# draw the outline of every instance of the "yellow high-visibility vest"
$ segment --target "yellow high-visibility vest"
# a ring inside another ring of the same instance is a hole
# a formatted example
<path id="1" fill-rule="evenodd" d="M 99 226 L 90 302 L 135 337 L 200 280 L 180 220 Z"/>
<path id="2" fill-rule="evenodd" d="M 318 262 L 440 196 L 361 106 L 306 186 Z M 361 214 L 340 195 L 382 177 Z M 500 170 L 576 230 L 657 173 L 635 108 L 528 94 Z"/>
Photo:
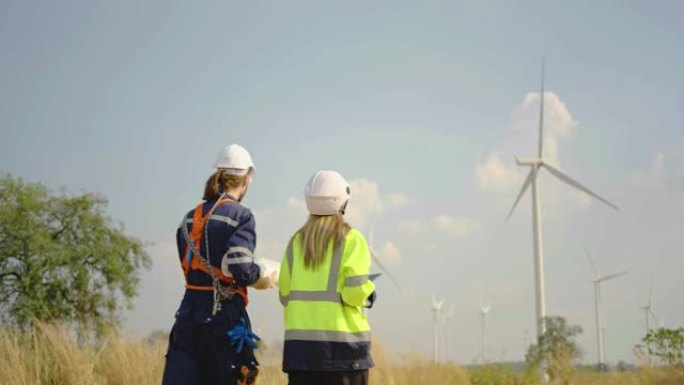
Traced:
<path id="1" fill-rule="evenodd" d="M 293 237 L 282 260 L 279 278 L 279 290 L 280 300 L 284 308 L 285 334 L 285 345 L 283 361 L 283 370 L 347 370 L 366 369 L 374 365 L 370 356 L 370 326 L 361 309 L 375 289 L 375 285 L 369 278 L 371 259 L 370 251 L 362 234 L 357 230 L 351 229 L 340 243 L 339 247 L 333 249 L 332 241 L 328 246 L 323 264 L 314 269 L 304 267 L 304 252 L 302 248 L 300 233 Z"/>

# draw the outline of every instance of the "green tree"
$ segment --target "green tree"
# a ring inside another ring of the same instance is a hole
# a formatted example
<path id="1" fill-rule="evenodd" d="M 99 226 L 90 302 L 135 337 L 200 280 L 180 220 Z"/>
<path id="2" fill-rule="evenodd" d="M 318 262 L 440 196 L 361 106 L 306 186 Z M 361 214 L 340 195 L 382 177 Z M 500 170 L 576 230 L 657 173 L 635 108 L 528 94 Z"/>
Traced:
<path id="1" fill-rule="evenodd" d="M 684 328 L 673 329 L 661 328 L 654 330 L 650 330 L 643 340 L 646 346 L 648 352 L 651 357 L 656 357 L 662 365 L 684 367 Z"/>
<path id="2" fill-rule="evenodd" d="M 549 376 L 552 381 L 567 383 L 575 373 L 574 361 L 582 357 L 582 352 L 575 340 L 575 338 L 583 332 L 582 328 L 578 325 L 571 325 L 562 317 L 554 316 L 544 318 L 546 329 L 545 333 L 540 337 L 538 343 L 530 346 L 527 351 L 525 359 L 531 369 L 536 368 L 540 365 L 543 359 L 546 363 Z"/>
<path id="3" fill-rule="evenodd" d="M 105 212 L 107 202 L 103 197 L 91 194 L 68 196 L 63 192 L 56 195 L 39 183 L 26 183 L 20 178 L 0 177 L 0 317 L 4 322 L 26 327 L 34 320 L 76 322 L 81 328 L 98 329 L 108 323 L 117 323 L 119 310 L 131 307 L 131 300 L 136 294 L 141 269 L 149 267 L 150 259 L 140 241 L 123 233 L 123 225 L 112 220 Z"/>

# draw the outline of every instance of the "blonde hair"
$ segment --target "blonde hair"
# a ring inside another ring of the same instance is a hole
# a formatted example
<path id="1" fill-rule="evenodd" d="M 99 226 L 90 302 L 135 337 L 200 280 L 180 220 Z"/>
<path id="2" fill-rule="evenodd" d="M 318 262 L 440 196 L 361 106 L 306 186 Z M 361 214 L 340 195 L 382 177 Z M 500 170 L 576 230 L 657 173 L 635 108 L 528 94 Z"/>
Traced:
<path id="1" fill-rule="evenodd" d="M 307 221 L 298 232 L 301 236 L 301 242 L 304 253 L 304 267 L 316 270 L 324 261 L 328 246 L 332 243 L 334 249 L 339 246 L 343 238 L 350 229 L 350 226 L 345 222 L 341 212 L 333 215 L 320 216 L 316 215 L 310 215 Z"/>
<path id="2" fill-rule="evenodd" d="M 225 170 L 218 170 L 207 179 L 202 200 L 210 200 L 214 198 L 222 192 L 226 192 L 230 189 L 238 188 L 243 184 L 245 180 L 250 174 L 242 175 L 235 175 L 227 173 Z"/>

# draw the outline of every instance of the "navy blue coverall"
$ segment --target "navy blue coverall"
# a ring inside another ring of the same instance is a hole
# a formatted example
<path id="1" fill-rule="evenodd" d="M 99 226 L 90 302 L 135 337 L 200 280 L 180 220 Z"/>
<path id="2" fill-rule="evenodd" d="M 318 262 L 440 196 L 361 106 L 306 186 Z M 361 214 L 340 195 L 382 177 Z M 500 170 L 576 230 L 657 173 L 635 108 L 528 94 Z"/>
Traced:
<path id="1" fill-rule="evenodd" d="M 239 324 L 241 317 L 246 321 L 247 326 L 251 328 L 243 297 L 237 294 L 221 302 L 222 308 L 217 314 L 212 315 L 213 303 L 213 292 L 186 289 L 184 296 L 175 317 L 175 321 L 170 336 L 162 385 L 178 385 L 237 384 L 239 379 L 244 380 L 240 373 L 243 366 L 254 371 L 258 365 L 252 349 L 248 344 L 244 344 L 240 353 L 237 352 L 236 345 L 232 345 L 228 332 Z M 235 287 L 246 287 L 256 282 L 262 274 L 261 269 L 254 261 L 253 254 L 256 244 L 255 223 L 253 215 L 250 210 L 240 204 L 233 196 L 223 195 L 233 201 L 219 205 L 205 223 L 208 233 L 208 246 L 203 235 L 200 250 L 205 258 L 208 252 L 211 265 L 220 269 L 222 262 L 228 269 L 233 278 Z M 192 226 L 194 210 L 191 210 L 182 221 L 176 235 L 179 256 L 181 261 L 187 257 L 186 238 L 182 230 L 183 225 L 190 233 Z M 212 280 L 208 274 L 200 270 L 190 270 L 187 276 L 187 284 L 199 286 L 212 286 Z M 202 215 L 206 215 L 217 200 L 219 196 L 202 204 Z"/>

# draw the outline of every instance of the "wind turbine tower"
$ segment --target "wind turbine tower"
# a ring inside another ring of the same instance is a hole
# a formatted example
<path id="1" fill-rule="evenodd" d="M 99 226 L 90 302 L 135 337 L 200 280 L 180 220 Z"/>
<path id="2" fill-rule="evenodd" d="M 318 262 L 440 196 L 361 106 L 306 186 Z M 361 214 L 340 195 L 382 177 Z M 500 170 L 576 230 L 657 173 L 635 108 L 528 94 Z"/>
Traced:
<path id="1" fill-rule="evenodd" d="M 449 308 L 448 312 L 444 315 L 444 338 L 446 342 L 446 350 L 445 355 L 447 360 L 453 361 L 453 335 L 452 322 L 454 314 L 454 307 L 453 302 Z"/>
<path id="2" fill-rule="evenodd" d="M 486 326 L 486 318 L 488 313 L 491 308 L 492 302 L 485 306 L 480 303 L 481 327 L 481 359 L 483 364 L 487 363 L 487 349 Z"/>
<path id="3" fill-rule="evenodd" d="M 555 177 L 575 188 L 595 198 L 617 210 L 616 206 L 596 194 L 567 175 L 544 159 L 543 146 L 544 100 L 544 75 L 545 67 L 543 59 L 542 64 L 540 101 L 538 151 L 537 158 L 516 158 L 517 165 L 529 167 L 530 170 L 516 199 L 506 219 L 508 221 L 522 197 L 530 185 L 532 186 L 531 198 L 532 204 L 533 242 L 534 257 L 536 320 L 537 342 L 544 335 L 545 331 L 544 319 L 546 314 L 542 235 L 542 228 L 540 206 L 539 181 L 538 177 L 539 171 L 543 168 Z M 546 363 L 542 362 L 540 366 L 543 375 L 543 380 L 546 381 Z"/>
<path id="4" fill-rule="evenodd" d="M 644 310 L 645 314 L 646 336 L 650 332 L 651 328 L 650 320 L 652 319 L 657 326 L 658 324 L 657 318 L 653 309 L 652 302 L 653 297 L 652 292 L 653 285 L 651 280 L 649 287 L 649 291 L 648 302 L 640 307 Z M 661 322 L 660 325 L 662 327 L 663 322 Z"/>
<path id="5" fill-rule="evenodd" d="M 594 304 L 595 320 L 597 343 L 598 364 L 598 368 L 601 369 L 605 368 L 605 350 L 604 329 L 601 320 L 601 283 L 608 280 L 621 276 L 627 273 L 626 271 L 605 276 L 599 276 L 596 270 L 591 254 L 587 250 L 587 255 L 591 265 L 594 276 L 594 278 L 588 281 L 593 284 L 594 290 Z"/>
<path id="6" fill-rule="evenodd" d="M 434 314 L 433 331 L 434 335 L 433 346 L 433 361 L 437 362 L 439 358 L 439 353 L 440 321 L 441 309 L 443 305 L 444 300 L 437 301 L 433 294 L 432 299 L 432 310 Z"/>

